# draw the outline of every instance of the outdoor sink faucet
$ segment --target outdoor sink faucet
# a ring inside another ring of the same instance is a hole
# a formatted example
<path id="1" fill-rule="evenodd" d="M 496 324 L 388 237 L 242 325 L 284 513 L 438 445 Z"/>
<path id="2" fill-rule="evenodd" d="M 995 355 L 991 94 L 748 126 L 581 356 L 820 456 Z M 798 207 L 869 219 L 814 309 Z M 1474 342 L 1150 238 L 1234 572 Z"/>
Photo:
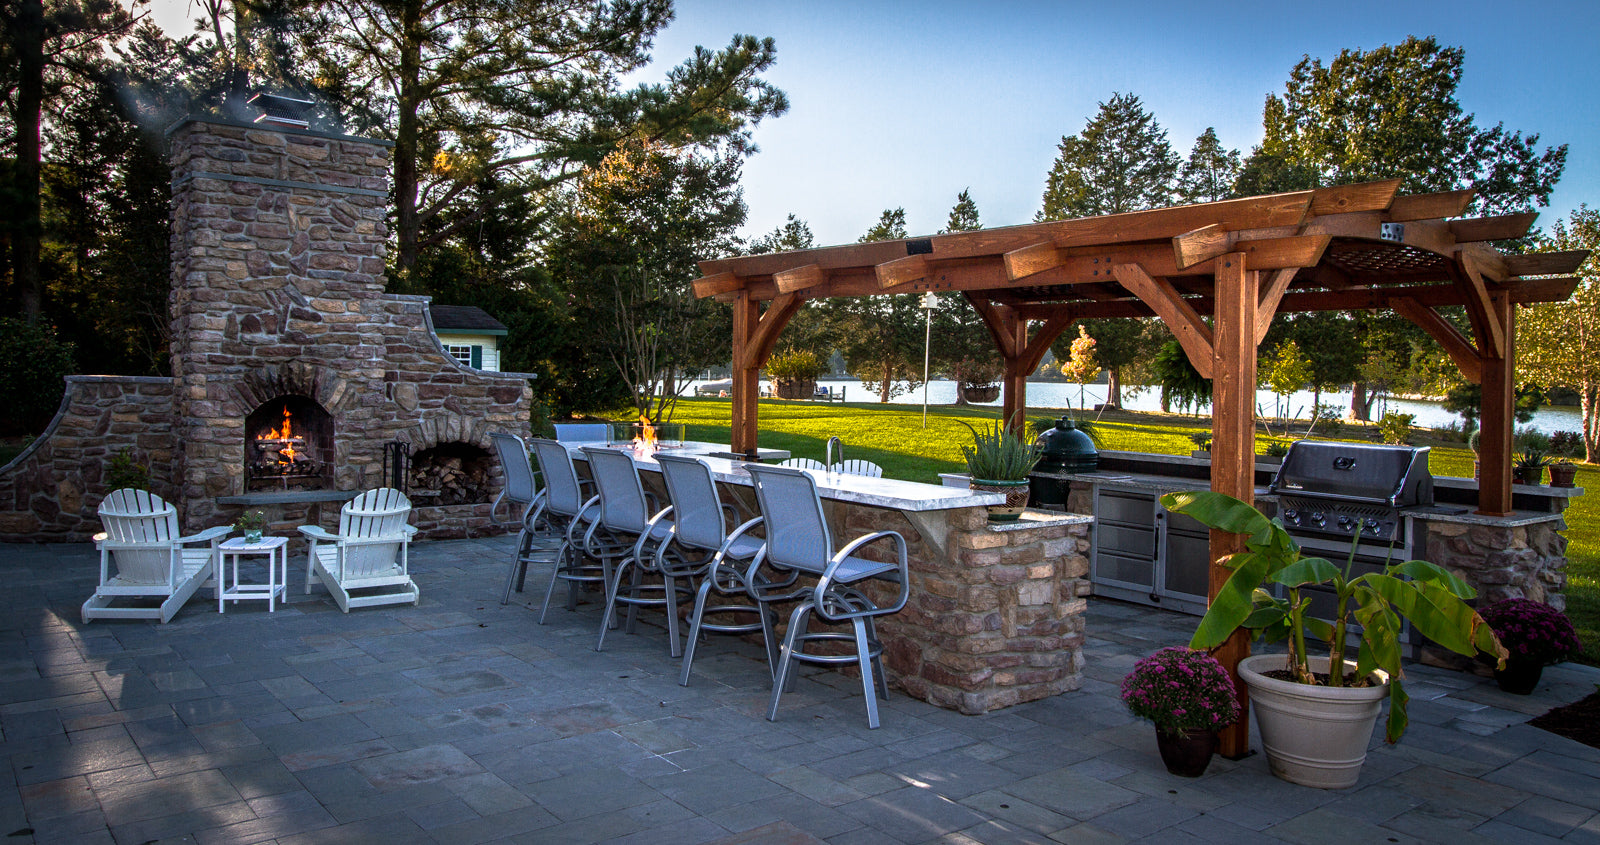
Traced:
<path id="1" fill-rule="evenodd" d="M 841 463 L 844 461 L 842 440 L 837 436 L 831 436 L 827 442 L 825 454 L 825 463 L 830 470 L 836 465 L 833 457 L 835 445 L 838 446 L 839 457 L 838 462 Z"/>

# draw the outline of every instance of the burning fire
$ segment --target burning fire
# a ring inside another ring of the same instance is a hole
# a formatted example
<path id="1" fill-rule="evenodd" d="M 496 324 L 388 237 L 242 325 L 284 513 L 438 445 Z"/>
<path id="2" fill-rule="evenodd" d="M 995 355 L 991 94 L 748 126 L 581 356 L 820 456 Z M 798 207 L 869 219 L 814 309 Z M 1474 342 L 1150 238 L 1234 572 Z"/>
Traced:
<path id="1" fill-rule="evenodd" d="M 654 454 L 657 450 L 657 434 L 655 428 L 647 416 L 641 415 L 638 420 L 641 434 L 633 439 L 633 450 L 635 455 L 643 457 Z"/>
<path id="2" fill-rule="evenodd" d="M 285 406 L 283 413 L 283 421 L 281 430 L 277 429 L 271 429 L 263 435 L 262 439 L 290 441 L 294 438 L 292 431 L 290 410 Z M 299 454 L 293 447 L 292 443 L 288 443 L 279 451 L 280 459 L 279 463 L 291 463 L 297 459 Z"/>

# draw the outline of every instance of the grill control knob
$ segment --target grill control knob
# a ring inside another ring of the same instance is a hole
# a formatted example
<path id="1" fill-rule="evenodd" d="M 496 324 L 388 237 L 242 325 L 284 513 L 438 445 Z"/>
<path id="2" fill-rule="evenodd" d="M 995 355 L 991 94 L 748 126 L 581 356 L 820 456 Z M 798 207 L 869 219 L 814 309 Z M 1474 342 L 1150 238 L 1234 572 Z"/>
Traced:
<path id="1" fill-rule="evenodd" d="M 1365 526 L 1368 531 L 1375 534 L 1379 532 L 1380 524 L 1378 520 L 1369 518 L 1365 522 Z"/>
<path id="2" fill-rule="evenodd" d="M 1317 511 L 1313 511 L 1310 515 L 1310 520 L 1319 526 L 1322 526 L 1326 524 L 1326 519 L 1324 513 Z"/>
<path id="3" fill-rule="evenodd" d="M 1299 512 L 1294 509 L 1286 509 L 1283 514 L 1285 521 L 1292 524 L 1299 522 Z"/>
<path id="4" fill-rule="evenodd" d="M 1359 528 L 1359 521 L 1353 519 L 1348 515 L 1339 515 L 1337 522 L 1338 526 L 1342 529 L 1348 529 L 1355 522 Z"/>

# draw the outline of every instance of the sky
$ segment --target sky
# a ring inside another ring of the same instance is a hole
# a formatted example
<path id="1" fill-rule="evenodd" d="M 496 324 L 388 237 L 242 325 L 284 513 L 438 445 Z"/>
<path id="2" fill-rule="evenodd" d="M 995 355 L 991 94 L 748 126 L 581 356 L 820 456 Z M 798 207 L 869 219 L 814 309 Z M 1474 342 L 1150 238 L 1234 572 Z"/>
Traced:
<path id="1" fill-rule="evenodd" d="M 770 36 L 777 42 L 777 62 L 764 77 L 788 94 L 790 112 L 762 123 L 753 136 L 761 151 L 745 162 L 743 185 L 749 216 L 742 233 L 751 238 L 772 231 L 792 213 L 809 224 L 819 246 L 854 242 L 888 209 L 904 206 L 911 235 L 937 233 L 961 190 L 969 189 L 986 227 L 1032 222 L 1061 136 L 1077 133 L 1114 93 L 1135 93 L 1166 131 L 1173 150 L 1184 158 L 1205 128 L 1214 126 L 1223 144 L 1247 154 L 1261 139 L 1261 108 L 1268 93 L 1282 93 L 1291 68 L 1304 56 L 1330 61 L 1343 49 L 1369 50 L 1417 34 L 1466 50 L 1458 101 L 1479 124 L 1539 134 L 1541 146 L 1569 144 L 1566 172 L 1537 224 L 1545 229 L 1583 203 L 1600 207 L 1600 1 L 1579 0 L 1515 3 L 1474 0 L 1346 0 L 1333 6 L 1274 2 L 1024 2 L 1020 0 L 854 0 L 677 0 L 675 21 L 654 40 L 655 63 L 635 78 L 657 82 L 698 46 L 725 48 L 734 34 Z M 152 0 L 153 16 L 170 32 L 189 32 L 193 0 Z"/>

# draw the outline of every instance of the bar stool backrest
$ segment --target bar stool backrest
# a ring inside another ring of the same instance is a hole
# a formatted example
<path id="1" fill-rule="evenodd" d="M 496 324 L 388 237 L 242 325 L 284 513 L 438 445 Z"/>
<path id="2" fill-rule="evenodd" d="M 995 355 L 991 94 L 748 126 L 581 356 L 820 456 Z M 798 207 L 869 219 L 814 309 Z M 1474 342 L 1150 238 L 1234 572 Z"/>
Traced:
<path id="1" fill-rule="evenodd" d="M 584 501 L 576 473 L 566 446 L 550 439 L 534 438 L 531 442 L 545 484 L 548 506 L 552 512 L 568 517 L 575 517 L 582 508 Z"/>
<path id="2" fill-rule="evenodd" d="M 530 464 L 527 449 L 521 438 L 504 432 L 490 432 L 490 437 L 502 469 L 504 489 L 503 495 L 509 501 L 523 505 L 531 503 L 536 495 L 534 474 Z"/>
<path id="3" fill-rule="evenodd" d="M 650 517 L 648 506 L 637 469 L 631 456 L 615 449 L 585 446 L 582 450 L 587 458 L 591 475 L 595 482 L 600 500 L 600 523 L 609 530 L 637 534 L 644 532 Z"/>
<path id="4" fill-rule="evenodd" d="M 813 478 L 803 471 L 784 467 L 752 465 L 747 466 L 753 480 L 758 502 L 765 520 L 767 552 L 766 559 L 774 565 L 820 573 L 824 571 L 833 553 L 831 536 Z"/>
<path id="5" fill-rule="evenodd" d="M 657 454 L 656 459 L 660 466 L 674 510 L 674 521 L 677 541 L 681 544 L 703 550 L 717 550 L 726 538 L 726 524 L 711 469 L 702 461 L 692 457 Z"/>

